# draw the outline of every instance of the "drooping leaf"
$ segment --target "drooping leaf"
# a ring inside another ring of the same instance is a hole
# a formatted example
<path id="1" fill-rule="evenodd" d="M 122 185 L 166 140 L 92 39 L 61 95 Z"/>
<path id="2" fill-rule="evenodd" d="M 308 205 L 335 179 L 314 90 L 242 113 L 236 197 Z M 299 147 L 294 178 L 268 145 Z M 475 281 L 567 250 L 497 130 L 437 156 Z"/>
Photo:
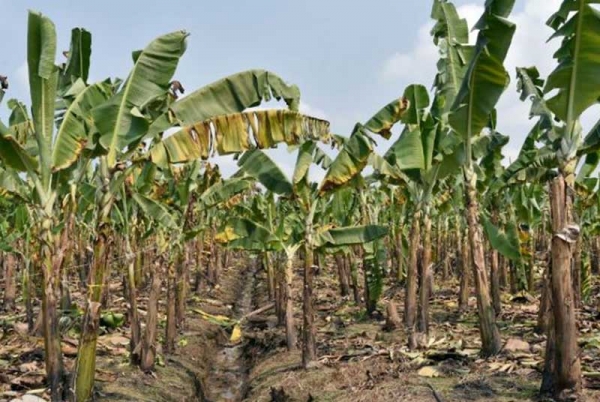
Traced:
<path id="1" fill-rule="evenodd" d="M 201 195 L 200 200 L 207 208 L 213 207 L 228 201 L 233 197 L 251 188 L 252 186 L 252 181 L 245 179 L 230 179 L 211 187 Z"/>
<path id="2" fill-rule="evenodd" d="M 490 219 L 484 216 L 482 222 L 488 239 L 492 247 L 500 252 L 505 257 L 515 261 L 519 261 L 521 257 L 520 246 L 516 225 L 512 221 L 507 224 L 506 231 L 500 229 L 492 223 Z"/>
<path id="3" fill-rule="evenodd" d="M 13 136 L 2 122 L 0 122 L 0 159 L 7 166 L 20 171 L 36 171 L 38 164 L 37 160 L 28 153 L 23 147 Z"/>
<path id="4" fill-rule="evenodd" d="M 388 235 L 388 229 L 386 226 L 378 225 L 366 225 L 364 226 L 357 226 L 333 228 L 319 234 L 319 240 L 317 240 L 315 245 L 318 247 L 337 246 L 342 246 L 368 243 Z"/>
<path id="5" fill-rule="evenodd" d="M 416 126 L 412 128 L 406 127 L 399 138 L 390 148 L 386 153 L 384 157 L 391 165 L 400 170 L 417 169 L 425 169 L 425 162 L 423 146 L 421 135 L 421 130 Z"/>
<path id="6" fill-rule="evenodd" d="M 7 170 L 0 168 L 0 195 L 4 196 L 7 193 L 18 196 L 23 199 L 27 198 L 26 197 L 26 187 L 23 186 L 23 183 L 20 177 L 15 171 L 11 170 Z M 0 139 L 0 147 L 2 147 Z"/>
<path id="7" fill-rule="evenodd" d="M 248 219 L 235 219 L 226 224 L 217 236 L 216 240 L 222 243 L 226 243 L 231 248 L 236 248 L 240 249 L 262 251 L 268 248 L 269 242 L 273 240 L 273 236 L 268 229 L 261 225 Z"/>
<path id="8" fill-rule="evenodd" d="M 418 169 L 429 170 L 432 164 L 437 132 L 437 127 L 435 122 L 431 115 L 427 113 L 426 108 L 429 107 L 429 96 L 426 88 L 421 85 L 411 85 L 405 89 L 404 98 L 408 100 L 410 106 L 404 115 L 403 120 L 406 126 L 398 140 L 394 143 L 383 157 L 396 169 L 403 170 Z"/>
<path id="9" fill-rule="evenodd" d="M 132 195 L 133 200 L 137 203 L 140 208 L 144 213 L 146 215 L 162 225 L 166 228 L 171 229 L 177 229 L 177 224 L 173 216 L 162 203 L 156 201 L 144 195 L 134 192 Z"/>
<path id="10" fill-rule="evenodd" d="M 241 72 L 221 79 L 194 92 L 172 104 L 169 109 L 169 113 L 162 116 L 153 123 L 149 131 L 149 136 L 153 136 L 166 130 L 174 125 L 185 126 L 191 126 L 196 123 L 212 119 L 217 116 L 239 113 L 249 108 L 258 106 L 264 101 L 268 101 L 274 98 L 278 100 L 284 99 L 290 110 L 298 112 L 300 97 L 300 92 L 297 86 L 286 84 L 280 76 L 268 71 L 258 69 Z"/>
<path id="11" fill-rule="evenodd" d="M 238 162 L 238 165 L 243 172 L 257 180 L 269 190 L 276 194 L 285 195 L 291 195 L 293 191 L 293 187 L 291 182 L 287 178 L 278 165 L 261 150 L 253 150 L 244 153 Z"/>
<path id="12" fill-rule="evenodd" d="M 380 135 L 387 139 L 391 138 L 391 129 L 396 123 L 402 119 L 410 103 L 411 99 L 400 98 L 391 102 L 379 111 L 366 122 L 363 126 L 369 131 Z"/>
<path id="13" fill-rule="evenodd" d="M 313 154 L 317 148 L 315 143 L 312 141 L 308 141 L 302 144 L 298 152 L 298 156 L 293 175 L 292 181 L 293 185 L 297 185 L 299 183 L 307 177 L 310 166 L 313 162 Z"/>
<path id="14" fill-rule="evenodd" d="M 80 92 L 73 100 L 67 109 L 63 117 L 54 142 L 52 156 L 52 169 L 56 171 L 69 167 L 77 158 L 83 149 L 90 136 L 93 124 L 91 116 L 92 109 L 101 104 L 107 101 L 111 94 L 110 83 L 106 82 L 100 82 L 87 87 Z"/>
<path id="15" fill-rule="evenodd" d="M 269 148 L 279 143 L 284 142 L 289 145 L 300 143 L 307 139 L 326 140 L 329 134 L 329 122 L 302 115 L 296 112 L 285 110 L 261 110 L 214 117 L 210 120 L 198 122 L 184 128 L 155 145 L 150 151 L 151 160 L 160 166 L 169 163 L 181 163 L 201 158 L 206 159 L 216 152 L 222 155 L 242 152 L 255 148 Z"/>
<path id="16" fill-rule="evenodd" d="M 544 82 L 540 77 L 538 70 L 534 67 L 527 68 L 517 68 L 518 89 L 521 93 L 520 99 L 524 101 L 528 99 L 531 100 L 532 104 L 530 111 L 530 118 L 537 115 L 540 119 L 540 128 L 544 131 L 549 131 L 554 130 L 554 116 L 543 97 L 542 87 Z M 550 135 L 549 139 L 553 140 L 554 135 Z"/>
<path id="17" fill-rule="evenodd" d="M 357 124 L 352 134 L 332 163 L 327 172 L 320 186 L 320 190 L 321 194 L 330 191 L 347 183 L 364 169 L 372 152 L 372 145 L 371 140 L 364 132 L 362 125 Z"/>
<path id="18" fill-rule="evenodd" d="M 134 66 L 120 91 L 103 104 L 92 109 L 94 121 L 100 133 L 100 143 L 107 153 L 107 161 L 110 168 L 116 163 L 118 155 L 125 147 L 141 139 L 147 132 L 149 124 L 147 120 L 133 111 L 142 109 L 146 105 L 167 93 L 171 79 L 174 74 L 180 58 L 185 50 L 187 33 L 183 31 L 178 31 L 159 37 L 151 42 L 140 54 L 136 61 Z"/>

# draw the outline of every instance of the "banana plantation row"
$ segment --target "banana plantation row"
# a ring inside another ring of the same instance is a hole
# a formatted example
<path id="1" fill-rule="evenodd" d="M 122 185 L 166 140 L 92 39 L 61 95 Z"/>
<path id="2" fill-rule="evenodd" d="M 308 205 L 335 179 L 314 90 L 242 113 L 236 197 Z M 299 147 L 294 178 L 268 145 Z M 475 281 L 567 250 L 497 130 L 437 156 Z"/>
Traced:
<path id="1" fill-rule="evenodd" d="M 468 25 L 450 1 L 434 0 L 432 16 L 436 23 L 430 35 L 440 51 L 432 91 L 421 85 L 410 85 L 400 98 L 389 103 L 364 123 L 357 123 L 349 137 L 330 134 L 328 122 L 299 114 L 300 91 L 269 71 L 253 70 L 238 73 L 186 94 L 181 83 L 172 79 L 186 47 L 187 32 L 179 31 L 158 37 L 142 50 L 133 52 L 133 67 L 127 78 L 88 83 L 92 38 L 86 29 L 74 28 L 65 61 L 56 65 L 56 28 L 47 17 L 31 11 L 28 19 L 27 54 L 31 98 L 28 106 L 12 98 L 5 104 L 12 110 L 7 124 L 0 124 L 0 192 L 2 258 L 4 262 L 4 309 L 14 308 L 18 276 L 30 331 L 43 334 L 47 377 L 53 400 L 89 401 L 93 392 L 97 338 L 101 320 L 123 320 L 121 315 L 106 312 L 108 277 L 123 277 L 129 308 L 127 316 L 131 331 L 130 361 L 145 371 L 152 370 L 156 359 L 158 303 L 163 282 L 167 289 L 166 353 L 174 351 L 177 328 L 182 326 L 190 287 L 216 286 L 221 268 L 233 250 L 245 250 L 259 258 L 268 274 L 269 297 L 273 298 L 291 350 L 298 344 L 292 304 L 293 265 L 298 258 L 304 265 L 303 306 L 301 340 L 304 367 L 316 359 L 313 302 L 313 265 L 323 266 L 324 258 L 335 258 L 341 295 L 352 295 L 370 314 L 377 310 L 386 274 L 405 286 L 404 324 L 410 349 L 426 346 L 429 320 L 428 306 L 436 278 L 460 277 L 459 309 L 465 309 L 471 285 L 475 284 L 482 356 L 495 356 L 503 346 L 495 317 L 501 313 L 500 294 L 508 285 L 511 292 L 542 290 L 538 330 L 547 336 L 542 392 L 561 398 L 581 392 L 581 373 L 577 340 L 576 310 L 590 298 L 592 273 L 598 274 L 597 178 L 592 177 L 598 162 L 600 129 L 584 134 L 578 118 L 600 98 L 600 60 L 594 55 L 600 44 L 600 15 L 589 0 L 565 0 L 548 22 L 560 44 L 556 68 L 545 80 L 534 67 L 519 68 L 516 73 L 522 100 L 531 103 L 532 127 L 517 159 L 506 167 L 501 153 L 509 138 L 496 130 L 497 115 L 495 107 L 513 75 L 503 65 L 517 26 L 509 20 L 514 0 L 489 0 L 476 26 L 476 43 L 470 45 Z M 70 318 L 69 282 L 81 287 L 87 295 L 82 317 L 78 318 L 80 335 L 76 365 L 70 375 L 64 374 L 60 327 Z M 282 143 L 297 151 L 293 176 L 288 178 L 263 150 Z M 206 160 L 215 155 L 236 154 L 239 172 L 227 180 Z M 374 153 L 375 141 L 391 140 L 394 124 L 402 130 L 384 155 Z M 272 98 L 285 101 L 287 110 L 247 110 Z M 138 314 L 137 301 L 143 292 L 148 294 L 148 311 L 144 321 Z M 310 182 L 311 167 L 327 171 L 321 184 Z M 542 273 L 533 265 L 536 251 L 546 257 Z M 335 159 L 322 149 L 329 145 L 336 149 Z M 33 309 L 41 298 L 38 318 Z"/>

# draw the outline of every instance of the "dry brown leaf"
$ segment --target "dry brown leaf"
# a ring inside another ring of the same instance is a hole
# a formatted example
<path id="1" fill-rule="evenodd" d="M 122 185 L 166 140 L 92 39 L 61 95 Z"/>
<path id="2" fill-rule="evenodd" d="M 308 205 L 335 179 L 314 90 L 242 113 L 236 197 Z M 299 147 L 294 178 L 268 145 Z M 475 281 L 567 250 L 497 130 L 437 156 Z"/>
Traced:
<path id="1" fill-rule="evenodd" d="M 436 367 L 430 366 L 425 366 L 420 369 L 417 374 L 422 377 L 425 377 L 432 378 L 441 376 L 439 371 Z"/>

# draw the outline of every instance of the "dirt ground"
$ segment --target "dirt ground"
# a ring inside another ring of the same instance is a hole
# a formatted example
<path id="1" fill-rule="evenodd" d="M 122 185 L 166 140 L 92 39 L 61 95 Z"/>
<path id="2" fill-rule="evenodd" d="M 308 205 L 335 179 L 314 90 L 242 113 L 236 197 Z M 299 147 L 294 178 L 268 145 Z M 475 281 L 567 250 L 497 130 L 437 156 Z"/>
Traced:
<path id="1" fill-rule="evenodd" d="M 410 353 L 405 346 L 407 342 L 405 331 L 401 329 L 390 332 L 384 331 L 385 321 L 364 317 L 362 306 L 357 306 L 347 298 L 341 298 L 331 270 L 316 277 L 315 306 L 318 316 L 316 320 L 319 361 L 315 367 L 307 371 L 300 368 L 301 353 L 287 353 L 280 340 L 278 349 L 266 343 L 255 357 L 250 375 L 248 401 L 271 401 L 272 389 L 283 390 L 293 401 L 419 401 L 428 402 L 496 401 L 500 402 L 538 400 L 545 339 L 534 332 L 537 317 L 538 301 L 530 298 L 505 295 L 502 314 L 498 322 L 503 342 L 510 342 L 499 356 L 489 359 L 481 359 L 478 355 L 480 345 L 474 295 L 469 302 L 469 310 L 466 314 L 458 315 L 457 301 L 458 283 L 449 282 L 436 289 L 431 302 L 431 324 L 428 348 Z M 585 379 L 585 396 L 590 401 L 600 401 L 600 382 L 594 374 L 600 372 L 600 326 L 598 310 L 588 309 L 581 312 L 581 337 L 583 369 L 588 375 Z M 403 289 L 388 288 L 381 305 L 382 314 L 386 301 L 393 300 L 401 316 L 403 305 Z M 297 271 L 295 284 L 297 313 L 301 311 L 301 272 Z M 596 288 L 596 298 L 600 295 Z"/>
<path id="2" fill-rule="evenodd" d="M 315 278 L 315 305 L 319 361 L 311 369 L 302 370 L 300 351 L 288 352 L 285 348 L 285 333 L 277 325 L 273 310 L 249 319 L 242 328 L 242 345 L 232 346 L 230 342 L 231 328 L 224 328 L 201 317 L 196 310 L 237 318 L 241 315 L 268 304 L 264 272 L 254 273 L 247 260 L 237 260 L 222 271 L 218 287 L 190 298 L 186 326 L 179 335 L 177 353 L 165 357 L 160 350 L 156 371 L 150 375 L 128 365 L 128 331 L 126 327 L 101 335 L 99 342 L 97 378 L 97 401 L 122 401 L 355 401 L 459 402 L 468 401 L 537 401 L 543 360 L 544 338 L 534 332 L 538 303 L 534 298 L 504 296 L 499 325 L 505 349 L 499 356 L 489 359 L 480 359 L 475 299 L 471 297 L 468 312 L 462 315 L 457 312 L 457 283 L 449 281 L 436 288 L 431 303 L 431 329 L 427 348 L 416 352 L 407 351 L 405 330 L 385 331 L 383 314 L 375 318 L 365 317 L 363 308 L 340 296 L 332 267 L 322 270 Z M 42 339 L 24 335 L 22 323 L 18 321 L 6 327 L 0 340 L 0 401 L 8 401 L 28 391 L 44 398 Z M 600 402 L 600 314 L 596 308 L 587 308 L 580 312 L 580 335 L 586 399 Z M 381 304 L 382 313 L 387 302 L 392 300 L 402 316 L 403 290 L 388 285 Z M 294 281 L 296 322 L 301 323 L 302 270 L 297 270 Z M 76 339 L 68 336 L 63 345 L 70 368 L 76 349 Z M 125 301 L 117 297 L 112 302 L 112 309 L 125 311 Z M 251 303 L 240 310 L 240 300 L 252 292 Z M 600 292 L 595 288 L 595 297 L 600 299 Z M 166 317 L 160 315 L 162 326 Z M 588 305 L 599 305 L 596 300 Z"/>

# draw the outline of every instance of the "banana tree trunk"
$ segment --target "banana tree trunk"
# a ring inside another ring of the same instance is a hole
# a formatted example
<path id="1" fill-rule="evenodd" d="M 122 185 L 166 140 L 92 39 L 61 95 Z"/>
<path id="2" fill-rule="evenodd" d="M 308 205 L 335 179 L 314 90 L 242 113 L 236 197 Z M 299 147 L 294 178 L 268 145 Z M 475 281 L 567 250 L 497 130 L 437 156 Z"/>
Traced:
<path id="1" fill-rule="evenodd" d="M 345 261 L 342 253 L 336 253 L 335 258 L 337 269 L 339 285 L 340 285 L 340 293 L 342 297 L 349 295 L 350 291 L 350 287 L 348 281 L 348 276 L 346 270 Z"/>
<path id="2" fill-rule="evenodd" d="M 434 253 L 432 250 L 433 259 L 438 263 L 443 262 L 443 257 L 442 234 L 442 221 L 441 216 L 438 216 L 437 222 L 435 228 L 435 246 Z M 443 276 L 443 266 L 441 266 L 442 270 L 442 278 Z M 435 271 L 434 274 L 435 277 Z"/>
<path id="3" fill-rule="evenodd" d="M 517 263 L 513 260 L 509 260 L 510 284 L 510 290 L 511 294 L 516 294 L 518 291 L 519 284 Z"/>
<path id="4" fill-rule="evenodd" d="M 287 349 L 291 351 L 296 349 L 297 338 L 294 319 L 293 306 L 293 290 L 292 286 L 293 278 L 293 269 L 294 257 L 289 255 L 287 257 L 285 269 L 285 289 L 284 293 L 285 305 L 285 317 L 286 335 Z"/>
<path id="5" fill-rule="evenodd" d="M 313 263 L 314 257 L 311 237 L 312 225 L 309 221 L 306 228 L 307 234 L 305 239 L 304 268 L 303 301 L 303 328 L 302 333 L 303 337 L 302 360 L 303 365 L 306 369 L 310 363 L 316 359 L 316 346 L 314 328 L 313 292 Z"/>
<path id="6" fill-rule="evenodd" d="M 415 330 L 417 310 L 417 289 L 418 263 L 420 235 L 420 214 L 418 210 L 413 214 L 410 235 L 410 249 L 409 264 L 407 268 L 406 293 L 405 298 L 405 313 L 404 318 L 407 329 L 408 337 L 408 345 L 410 349 L 415 349 L 417 346 Z"/>
<path id="7" fill-rule="evenodd" d="M 133 365 L 138 365 L 141 361 L 140 357 L 141 339 L 141 325 L 137 308 L 137 293 L 136 272 L 136 263 L 137 259 L 131 256 L 128 260 L 128 297 L 129 301 L 128 305 L 129 309 L 129 316 L 131 333 L 130 344 L 130 363 Z"/>
<path id="8" fill-rule="evenodd" d="M 395 266 L 396 280 L 399 282 L 403 280 L 405 275 L 404 268 L 403 243 L 402 245 L 402 223 L 399 223 L 397 228 L 396 233 L 394 244 L 394 249 L 396 257 L 396 268 Z"/>
<path id="9" fill-rule="evenodd" d="M 186 299 L 188 293 L 189 281 L 189 269 L 192 257 L 191 248 L 191 244 L 185 242 L 182 247 L 182 255 L 176 267 L 176 326 L 182 329 L 185 323 Z"/>
<path id="10" fill-rule="evenodd" d="M 471 268 L 471 255 L 470 248 L 468 231 L 466 227 L 460 238 L 460 266 L 461 272 L 459 291 L 459 312 L 465 312 L 468 308 L 468 301 L 470 293 L 470 286 L 469 279 Z"/>
<path id="11" fill-rule="evenodd" d="M 492 248 L 490 252 L 490 270 L 491 290 L 493 306 L 496 315 L 500 315 L 502 311 L 500 290 L 499 269 L 498 251 Z"/>
<path id="12" fill-rule="evenodd" d="M 215 244 L 214 248 L 215 250 L 215 254 L 214 277 L 214 284 L 217 285 L 219 281 L 219 279 L 223 266 L 223 254 L 221 249 L 219 245 Z M 213 241 L 214 243 L 214 238 Z"/>
<path id="13" fill-rule="evenodd" d="M 30 259 L 26 259 L 24 264 L 23 271 L 23 281 L 22 279 L 23 287 L 22 285 L 23 296 L 26 312 L 26 317 L 28 332 L 29 334 L 33 329 L 34 322 L 33 303 L 32 301 L 34 296 L 33 291 L 34 287 L 33 287 L 31 282 L 32 270 L 33 261 L 35 261 L 35 257 Z"/>
<path id="14" fill-rule="evenodd" d="M 64 389 L 64 370 L 63 359 L 59 329 L 58 302 L 60 299 L 60 266 L 57 261 L 56 257 L 54 240 L 50 230 L 52 223 L 50 219 L 43 221 L 41 234 L 42 244 L 42 267 L 44 283 L 42 297 L 42 321 L 44 340 L 44 348 L 45 364 L 47 379 L 51 392 L 51 402 L 62 402 Z"/>
<path id="15" fill-rule="evenodd" d="M 477 295 L 477 300 L 479 320 L 479 327 L 482 344 L 481 354 L 486 357 L 496 355 L 501 350 L 501 341 L 496 321 L 494 309 L 492 305 L 489 291 L 490 290 L 487 271 L 485 265 L 485 255 L 481 225 L 479 221 L 479 205 L 477 200 L 476 177 L 475 173 L 469 169 L 465 169 L 466 200 L 467 204 L 467 221 L 468 225 L 474 276 Z"/>
<path id="16" fill-rule="evenodd" d="M 551 311 L 547 316 L 547 325 L 545 355 L 545 359 L 542 374 L 542 381 L 540 389 L 540 396 L 549 396 L 554 393 L 554 389 L 556 366 L 556 340 L 554 326 L 554 317 Z M 547 272 L 549 276 L 548 281 L 552 282 L 551 275 L 552 277 L 551 271 L 552 269 L 549 265 Z M 548 290 L 548 300 L 552 299 L 552 290 L 550 286 Z"/>
<path id="17" fill-rule="evenodd" d="M 222 260 L 221 264 L 222 268 L 226 268 L 229 266 L 230 256 L 230 251 L 226 249 L 222 251 Z"/>
<path id="18" fill-rule="evenodd" d="M 499 262 L 499 256 L 498 251 L 494 248 L 490 246 L 490 269 L 491 291 L 494 310 L 496 315 L 500 315 L 502 310 L 500 292 Z M 498 211 L 494 208 L 492 215 L 492 221 L 494 225 L 498 225 Z"/>
<path id="19" fill-rule="evenodd" d="M 507 259 L 502 255 L 500 253 L 498 257 L 499 261 L 499 275 L 500 287 L 505 290 L 508 285 L 508 263 Z"/>
<path id="20" fill-rule="evenodd" d="M 371 315 L 377 308 L 373 302 L 370 292 L 369 281 L 368 269 L 369 271 L 369 265 L 367 252 L 363 248 L 362 253 L 362 260 L 363 282 L 363 290 L 365 306 L 367 315 Z"/>
<path id="21" fill-rule="evenodd" d="M 270 300 L 274 300 L 275 296 L 275 274 L 269 251 L 262 253 L 263 265 L 267 274 L 267 279 L 268 295 Z"/>
<path id="22" fill-rule="evenodd" d="M 3 306 L 6 311 L 10 311 L 14 310 L 15 306 L 16 290 L 16 278 L 17 258 L 13 252 L 9 252 L 4 255 L 3 261 L 4 269 L 4 282 L 5 286 L 4 293 Z"/>
<path id="23" fill-rule="evenodd" d="M 164 348 L 166 353 L 173 353 L 175 349 L 176 325 L 176 300 L 177 284 L 176 265 L 181 262 L 178 256 L 173 259 L 170 262 L 167 269 L 167 320 L 165 330 L 165 341 Z"/>
<path id="24" fill-rule="evenodd" d="M 153 370 L 156 356 L 156 346 L 158 315 L 158 303 L 160 295 L 162 281 L 161 276 L 162 267 L 161 264 L 163 258 L 159 258 L 159 262 L 155 266 L 152 272 L 151 286 L 149 296 L 147 309 L 146 324 L 143 341 L 142 342 L 142 354 L 140 367 L 142 371 L 147 372 Z"/>
<path id="25" fill-rule="evenodd" d="M 444 283 L 448 280 L 450 273 L 450 260 L 451 252 L 450 254 L 451 244 L 448 231 L 448 221 L 445 217 L 443 220 L 443 226 L 440 228 L 441 232 L 441 240 L 440 245 L 438 251 L 442 259 L 442 279 Z"/>
<path id="26" fill-rule="evenodd" d="M 538 313 L 538 317 L 536 327 L 536 332 L 540 334 L 544 334 L 548 333 L 548 327 L 550 318 L 552 313 L 551 308 L 551 292 L 550 265 L 551 263 L 550 258 L 547 258 L 546 268 L 544 275 L 541 292 L 540 305 Z"/>
<path id="27" fill-rule="evenodd" d="M 144 264 L 144 260 L 145 252 L 140 252 L 136 254 L 134 261 L 134 275 L 135 283 L 138 289 L 140 289 L 144 281 L 144 274 L 143 270 Z M 136 241 L 134 244 L 138 245 L 138 248 L 142 248 L 142 244 Z"/>
<path id="28" fill-rule="evenodd" d="M 196 293 L 200 293 L 202 285 L 203 268 L 202 270 L 203 264 L 204 242 L 204 232 L 196 239 L 196 274 L 194 288 Z"/>
<path id="29" fill-rule="evenodd" d="M 358 262 L 353 252 L 351 252 L 345 256 L 345 262 L 349 269 L 350 278 L 352 285 L 353 296 L 355 304 L 359 305 L 361 301 L 359 284 L 358 277 Z"/>
<path id="30" fill-rule="evenodd" d="M 581 308 L 582 304 L 582 286 L 581 282 L 582 274 L 582 236 L 579 237 L 574 245 L 574 251 L 572 267 L 573 291 L 575 308 Z"/>
<path id="31" fill-rule="evenodd" d="M 553 388 L 555 396 L 559 396 L 565 391 L 573 390 L 578 393 L 581 389 L 581 367 L 577 341 L 577 332 L 575 310 L 575 297 L 574 297 L 571 271 L 572 251 L 570 243 L 558 234 L 564 231 L 571 222 L 572 213 L 569 190 L 566 185 L 564 175 L 561 173 L 552 180 L 550 190 L 550 199 L 552 223 L 552 232 L 556 235 L 552 236 L 552 267 L 551 282 L 553 306 L 554 332 L 556 341 L 554 359 L 554 365 Z"/>
<path id="32" fill-rule="evenodd" d="M 285 272 L 282 266 L 281 262 L 282 262 L 281 258 L 277 257 L 276 260 L 275 278 L 276 276 L 275 298 L 276 302 L 276 309 L 278 321 L 278 326 L 285 326 L 286 314 L 285 310 L 286 310 L 285 304 L 286 304 L 285 294 L 286 285 L 285 276 Z"/>
<path id="33" fill-rule="evenodd" d="M 210 244 L 209 246 L 210 254 L 209 258 L 207 260 L 207 279 L 211 286 L 215 286 L 217 283 L 217 275 L 216 270 L 217 270 L 216 266 L 218 250 L 214 240 L 216 230 L 213 226 L 210 230 L 210 234 L 209 238 Z"/>
<path id="34" fill-rule="evenodd" d="M 431 235 L 432 223 L 429 214 L 429 208 L 427 205 L 424 210 L 423 221 L 423 237 L 422 241 L 423 247 L 423 256 L 421 266 L 421 285 L 419 291 L 419 304 L 418 331 L 426 336 L 428 335 L 429 323 L 429 300 L 431 288 L 430 287 L 430 282 L 432 259 L 432 248 Z"/>
<path id="35" fill-rule="evenodd" d="M 590 257 L 591 263 L 591 273 L 595 275 L 600 274 L 600 236 L 594 236 L 591 240 L 592 250 L 591 259 Z"/>
<path id="36" fill-rule="evenodd" d="M 110 229 L 107 223 L 99 223 L 94 246 L 94 260 L 88 278 L 88 298 L 83 320 L 78 352 L 77 356 L 73 394 L 76 401 L 88 401 L 92 399 L 95 373 L 97 339 L 101 312 L 101 301 L 108 274 L 109 266 L 108 262 L 109 246 L 112 242 Z"/>
<path id="37" fill-rule="evenodd" d="M 528 252 L 527 265 L 527 290 L 533 294 L 534 289 L 535 275 L 534 269 L 535 249 L 534 232 L 530 227 L 529 233 L 529 237 L 527 243 Z"/>

